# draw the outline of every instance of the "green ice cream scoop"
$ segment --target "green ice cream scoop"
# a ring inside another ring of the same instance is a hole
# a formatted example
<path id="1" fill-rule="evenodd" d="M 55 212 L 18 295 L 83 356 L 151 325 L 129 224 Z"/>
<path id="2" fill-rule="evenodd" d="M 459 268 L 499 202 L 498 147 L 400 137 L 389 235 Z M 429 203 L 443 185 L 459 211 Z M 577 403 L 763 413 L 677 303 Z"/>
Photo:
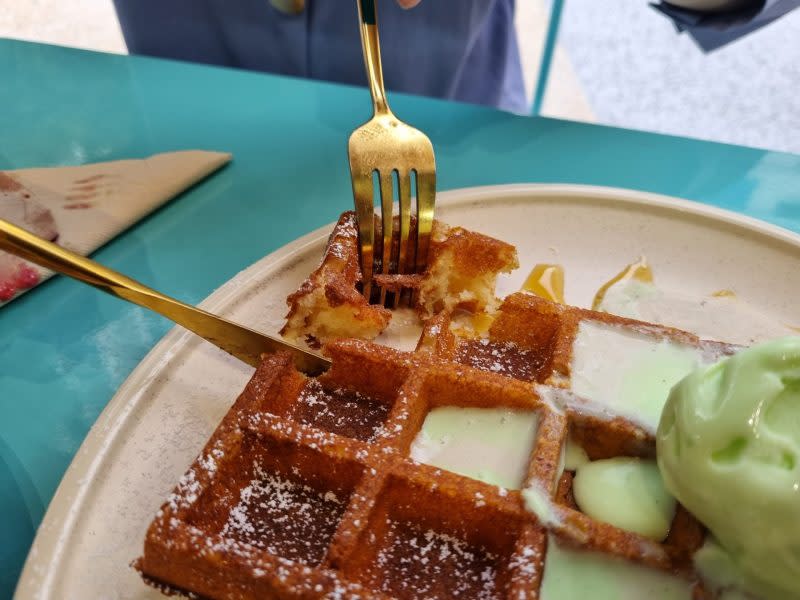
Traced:
<path id="1" fill-rule="evenodd" d="M 736 581 L 750 591 L 765 598 L 800 598 L 800 337 L 788 337 L 771 341 L 742 351 L 713 365 L 695 370 L 673 387 L 663 411 L 657 433 L 658 464 L 668 490 L 711 531 L 725 558 L 702 562 L 698 553 L 698 568 L 713 584 L 722 585 Z M 726 569 L 716 568 L 723 562 Z"/>

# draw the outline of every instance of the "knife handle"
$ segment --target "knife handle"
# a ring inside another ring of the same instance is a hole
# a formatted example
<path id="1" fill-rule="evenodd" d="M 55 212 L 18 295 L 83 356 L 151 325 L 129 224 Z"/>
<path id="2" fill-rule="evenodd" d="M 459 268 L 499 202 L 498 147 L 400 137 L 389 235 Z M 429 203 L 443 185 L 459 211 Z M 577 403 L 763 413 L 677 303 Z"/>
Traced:
<path id="1" fill-rule="evenodd" d="M 0 219 L 0 249 L 47 268 L 86 283 L 109 294 L 155 312 L 190 330 L 220 348 L 252 366 L 259 366 L 261 354 L 280 351 L 290 351 L 299 370 L 311 374 L 316 374 L 330 367 L 330 362 L 319 355 L 300 349 L 278 338 L 252 330 L 169 297 L 107 267 L 30 233 L 7 221 Z"/>

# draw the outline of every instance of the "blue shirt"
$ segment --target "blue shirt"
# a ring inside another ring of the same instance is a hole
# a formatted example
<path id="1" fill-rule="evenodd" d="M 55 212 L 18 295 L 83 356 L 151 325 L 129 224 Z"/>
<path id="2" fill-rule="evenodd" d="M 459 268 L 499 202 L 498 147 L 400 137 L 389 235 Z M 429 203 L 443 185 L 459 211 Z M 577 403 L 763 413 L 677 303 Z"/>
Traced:
<path id="1" fill-rule="evenodd" d="M 305 10 L 297 15 L 288 15 L 273 7 L 268 0 L 114 0 L 129 52 L 134 53 L 362 85 L 366 83 L 360 40 L 356 5 L 353 0 L 307 0 Z M 387 89 L 489 105 L 520 113 L 528 112 L 514 23 L 514 0 L 426 0 L 412 10 L 402 10 L 394 0 L 378 0 L 378 17 L 385 81 Z"/>

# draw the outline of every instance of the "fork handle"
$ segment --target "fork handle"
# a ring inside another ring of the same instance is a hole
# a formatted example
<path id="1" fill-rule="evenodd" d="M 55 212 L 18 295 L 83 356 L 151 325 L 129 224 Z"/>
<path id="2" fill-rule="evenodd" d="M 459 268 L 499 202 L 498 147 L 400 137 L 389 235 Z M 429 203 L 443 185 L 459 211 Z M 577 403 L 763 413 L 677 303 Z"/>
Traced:
<path id="1" fill-rule="evenodd" d="M 358 8 L 362 48 L 369 86 L 373 101 L 374 114 L 390 114 L 384 86 L 381 61 L 376 12 L 375 0 L 356 0 Z"/>

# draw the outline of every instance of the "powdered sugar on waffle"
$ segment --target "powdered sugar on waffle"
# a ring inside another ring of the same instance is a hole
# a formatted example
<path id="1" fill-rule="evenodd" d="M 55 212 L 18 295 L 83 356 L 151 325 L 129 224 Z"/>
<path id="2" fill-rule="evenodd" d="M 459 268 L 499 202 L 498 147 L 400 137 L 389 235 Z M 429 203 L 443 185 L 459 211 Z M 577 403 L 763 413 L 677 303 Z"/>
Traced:
<path id="1" fill-rule="evenodd" d="M 512 342 L 502 342 L 492 341 L 486 338 L 471 340 L 465 340 L 460 343 L 456 351 L 456 361 L 476 368 L 527 381 L 533 381 L 542 367 L 544 362 L 540 355 L 520 347 Z"/>
<path id="2" fill-rule="evenodd" d="M 381 590 L 388 593 L 412 594 L 418 598 L 441 597 L 464 597 L 484 599 L 499 598 L 500 592 L 496 586 L 498 556 L 481 547 L 470 545 L 465 541 L 449 534 L 394 521 L 387 520 L 390 542 L 378 552 L 375 564 L 384 574 L 379 583 Z"/>
<path id="3" fill-rule="evenodd" d="M 381 435 L 390 407 L 386 404 L 373 400 L 359 393 L 340 389 L 325 390 L 317 380 L 312 379 L 307 382 L 293 408 L 291 416 L 299 421 L 337 434 L 355 438 L 364 441 L 370 441 Z"/>
<path id="4" fill-rule="evenodd" d="M 221 536 L 239 541 L 264 550 L 274 555 L 286 557 L 306 564 L 319 564 L 344 510 L 344 502 L 332 491 L 319 492 L 307 485 L 264 471 L 256 460 L 253 465 L 253 479 L 240 490 L 238 503 L 230 511 L 229 516 L 221 531 Z"/>
<path id="5" fill-rule="evenodd" d="M 333 238 L 327 247 L 327 252 L 331 255 L 343 260 L 347 260 L 352 253 L 348 246 L 352 245 L 353 241 L 358 239 L 358 233 L 356 225 L 355 213 L 350 213 L 340 222 L 336 231 L 338 238 Z"/>
<path id="6" fill-rule="evenodd" d="M 543 558 L 541 549 L 531 546 L 524 546 L 521 550 L 519 554 L 515 555 L 509 563 L 509 568 L 516 569 L 522 574 L 526 576 L 532 577 L 536 574 L 538 562 Z"/>

